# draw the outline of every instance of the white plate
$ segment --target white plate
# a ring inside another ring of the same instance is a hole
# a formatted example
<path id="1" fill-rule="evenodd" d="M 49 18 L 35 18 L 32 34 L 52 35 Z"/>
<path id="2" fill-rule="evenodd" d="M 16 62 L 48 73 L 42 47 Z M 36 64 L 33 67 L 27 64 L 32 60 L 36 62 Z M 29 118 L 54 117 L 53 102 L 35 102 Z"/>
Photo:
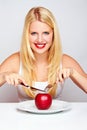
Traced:
<path id="1" fill-rule="evenodd" d="M 45 110 L 39 110 L 35 105 L 35 104 L 34 100 L 27 100 L 29 101 L 25 101 L 18 103 L 17 108 L 18 110 L 25 111 L 31 113 L 44 114 L 49 114 L 56 113 L 68 110 L 72 109 L 71 108 L 71 104 L 68 102 L 63 101 L 59 100 L 53 100 L 52 103 L 51 107 L 49 109 Z"/>

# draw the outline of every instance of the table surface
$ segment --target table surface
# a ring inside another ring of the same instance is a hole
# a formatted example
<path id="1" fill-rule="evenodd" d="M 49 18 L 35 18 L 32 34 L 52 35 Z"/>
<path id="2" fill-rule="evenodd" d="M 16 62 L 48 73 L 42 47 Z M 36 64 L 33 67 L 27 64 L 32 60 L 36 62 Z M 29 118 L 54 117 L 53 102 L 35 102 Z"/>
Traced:
<path id="1" fill-rule="evenodd" d="M 26 112 L 18 111 L 17 108 L 18 103 L 0 103 L 0 130 L 72 130 L 70 129 L 77 130 L 87 130 L 87 102 L 72 102 L 71 105 L 72 105 L 72 109 L 71 110 L 58 113 L 54 114 L 44 114 L 46 115 L 38 114 L 33 114 Z"/>

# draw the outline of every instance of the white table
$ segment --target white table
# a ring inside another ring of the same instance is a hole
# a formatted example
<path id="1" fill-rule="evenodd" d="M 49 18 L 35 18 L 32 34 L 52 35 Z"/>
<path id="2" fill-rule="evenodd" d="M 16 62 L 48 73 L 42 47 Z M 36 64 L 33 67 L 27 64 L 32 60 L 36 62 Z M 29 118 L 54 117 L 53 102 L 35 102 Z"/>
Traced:
<path id="1" fill-rule="evenodd" d="M 87 130 L 87 103 L 85 102 L 81 103 L 81 102 L 77 103 L 70 103 L 72 104 L 72 108 L 71 110 L 59 113 L 46 115 L 32 114 L 25 112 L 23 112 L 17 111 L 16 106 L 17 108 L 17 103 L 0 103 L 0 130 L 72 130 Z"/>

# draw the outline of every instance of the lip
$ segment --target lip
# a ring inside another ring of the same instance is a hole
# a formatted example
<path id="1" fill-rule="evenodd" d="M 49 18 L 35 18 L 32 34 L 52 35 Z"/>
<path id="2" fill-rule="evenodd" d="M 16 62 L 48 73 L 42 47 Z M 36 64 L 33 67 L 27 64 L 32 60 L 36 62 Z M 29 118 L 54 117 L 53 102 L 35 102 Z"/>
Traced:
<path id="1" fill-rule="evenodd" d="M 47 44 L 35 44 L 35 47 L 39 49 L 43 49 L 46 45 Z"/>

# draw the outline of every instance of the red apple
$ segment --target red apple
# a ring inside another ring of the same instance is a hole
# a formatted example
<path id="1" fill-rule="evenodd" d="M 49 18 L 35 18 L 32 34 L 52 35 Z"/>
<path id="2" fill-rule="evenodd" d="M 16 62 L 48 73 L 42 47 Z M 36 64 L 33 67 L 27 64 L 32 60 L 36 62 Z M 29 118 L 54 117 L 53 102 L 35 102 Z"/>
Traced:
<path id="1" fill-rule="evenodd" d="M 52 98 L 50 94 L 46 93 L 40 93 L 36 95 L 35 100 L 35 104 L 38 109 L 43 110 L 47 109 L 51 106 L 52 102 Z"/>

